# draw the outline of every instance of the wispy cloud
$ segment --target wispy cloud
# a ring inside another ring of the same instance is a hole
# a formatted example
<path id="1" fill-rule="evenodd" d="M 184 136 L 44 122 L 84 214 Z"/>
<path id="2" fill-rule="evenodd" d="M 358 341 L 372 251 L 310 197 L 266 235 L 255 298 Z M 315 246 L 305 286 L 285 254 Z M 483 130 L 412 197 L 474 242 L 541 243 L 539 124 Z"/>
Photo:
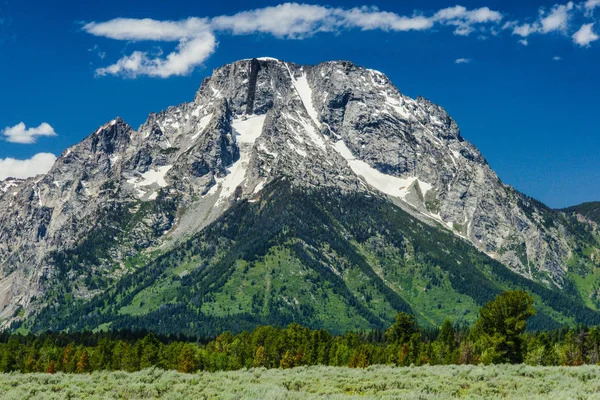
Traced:
<path id="1" fill-rule="evenodd" d="M 24 122 L 23 122 L 11 127 L 7 127 L 2 131 L 2 135 L 6 141 L 13 143 L 28 144 L 36 143 L 38 137 L 44 136 L 49 137 L 57 135 L 52 126 L 45 122 L 34 128 L 27 128 Z"/>
<path id="2" fill-rule="evenodd" d="M 453 34 L 464 36 L 468 35 L 473 32 L 478 24 L 493 23 L 498 23 L 503 19 L 503 15 L 500 12 L 491 10 L 487 7 L 469 10 L 462 6 L 453 6 L 455 7 L 446 8 L 439 11 L 433 16 L 432 20 L 438 22 L 456 27 Z"/>
<path id="3" fill-rule="evenodd" d="M 178 46 L 166 56 L 138 50 L 124 56 L 112 64 L 96 70 L 97 75 L 115 75 L 134 78 L 140 76 L 167 77 L 177 75 L 187 75 L 209 58 L 217 48 L 219 35 L 243 35 L 266 34 L 277 38 L 299 40 L 321 33 L 341 33 L 346 30 L 357 29 L 364 31 L 378 30 L 388 32 L 425 31 L 443 31 L 445 27 L 451 28 L 454 35 L 467 37 L 473 33 L 482 40 L 508 32 L 520 37 L 518 41 L 523 46 L 530 45 L 530 36 L 554 34 L 571 39 L 576 44 L 585 48 L 598 38 L 593 29 L 593 12 L 600 4 L 600 0 L 583 0 L 578 3 L 571 1 L 546 8 L 541 7 L 532 19 L 506 21 L 506 13 L 485 7 L 471 9 L 458 5 L 427 13 L 416 10 L 407 16 L 369 6 L 347 8 L 295 3 L 287 3 L 209 18 L 193 17 L 177 21 L 164 21 L 149 19 L 118 18 L 103 22 L 91 22 L 83 26 L 83 30 L 95 36 L 124 41 L 149 42 L 175 42 Z M 577 33 L 573 28 L 575 23 L 583 24 Z"/>
<path id="4" fill-rule="evenodd" d="M 472 60 L 469 58 L 459 58 L 455 60 L 455 64 L 466 64 L 471 63 Z"/>
<path id="5" fill-rule="evenodd" d="M 96 70 L 97 75 L 101 76 L 108 75 L 121 75 L 134 78 L 141 75 L 166 78 L 175 75 L 187 75 L 196 67 L 200 65 L 214 52 L 216 45 L 215 36 L 208 32 L 203 35 L 197 37 L 181 39 L 176 49 L 165 58 L 158 56 L 152 56 L 147 52 L 135 51 L 131 55 L 123 57 L 114 64 Z"/>
<path id="6" fill-rule="evenodd" d="M 92 48 L 88 49 L 88 51 L 94 53 L 98 58 L 103 59 L 106 57 L 106 53 L 100 50 L 99 46 L 98 45 L 94 45 Z"/>
<path id="7" fill-rule="evenodd" d="M 50 153 L 39 153 L 28 159 L 22 160 L 11 158 L 0 159 L 0 181 L 10 177 L 17 178 L 26 178 L 46 173 L 51 169 L 57 157 Z"/>
<path id="8" fill-rule="evenodd" d="M 195 18 L 190 18 L 180 21 L 158 21 L 150 19 L 132 19 L 118 18 L 102 23 L 90 22 L 82 28 L 92 35 L 118 40 L 131 41 L 143 41 L 180 42 L 175 50 L 162 59 L 160 55 L 154 55 L 149 52 L 136 51 L 129 55 L 123 57 L 113 64 L 96 70 L 97 75 L 119 75 L 133 78 L 143 75 L 158 77 L 167 77 L 175 75 L 187 75 L 196 67 L 202 64 L 214 51 L 217 45 L 216 39 L 209 26 L 207 19 Z"/>
<path id="9" fill-rule="evenodd" d="M 178 42 L 177 48 L 165 57 L 151 55 L 147 52 L 137 51 L 123 57 L 113 64 L 96 70 L 97 75 L 116 75 L 128 77 L 147 76 L 166 77 L 176 75 L 186 75 L 212 55 L 217 46 L 217 35 L 222 34 L 236 35 L 269 34 L 282 39 L 302 39 L 323 32 L 339 32 L 350 29 L 371 30 L 379 30 L 389 32 L 422 31 L 430 30 L 436 25 L 454 27 L 453 34 L 465 36 L 476 30 L 480 33 L 486 32 L 502 21 L 504 15 L 487 7 L 470 10 L 461 6 L 442 9 L 428 16 L 416 11 L 411 15 L 405 16 L 368 6 L 347 9 L 315 5 L 292 3 L 286 3 L 280 5 L 241 12 L 231 15 L 218 16 L 210 19 L 193 17 L 178 21 L 161 21 L 149 19 L 131 19 L 119 18 L 103 22 L 91 22 L 83 26 L 83 30 L 93 35 L 117 40 L 136 41 Z"/>
<path id="10" fill-rule="evenodd" d="M 550 11 L 544 9 L 540 9 L 537 21 L 530 23 L 517 24 L 517 22 L 513 23 L 513 34 L 518 35 L 525 38 L 533 34 L 545 34 L 558 31 L 564 33 L 567 31 L 569 21 L 572 16 L 571 14 L 575 7 L 573 2 L 562 5 L 558 4 L 553 6 Z"/>
<path id="11" fill-rule="evenodd" d="M 584 6 L 586 13 L 587 16 L 591 16 L 592 15 L 595 8 L 600 7 L 600 0 L 588 0 L 584 3 L 583 7 Z"/>
<path id="12" fill-rule="evenodd" d="M 562 59 L 562 57 L 558 56 L 554 56 L 553 59 L 553 61 L 561 61 Z"/>
<path id="13" fill-rule="evenodd" d="M 267 33 L 279 38 L 300 39 L 321 32 L 330 32 L 340 29 L 343 23 L 343 17 L 337 9 L 314 5 L 291 3 L 287 3 L 276 6 L 240 12 L 233 15 L 216 17 L 209 21 L 212 29 L 236 35 L 243 35 L 259 33 Z M 379 23 L 385 18 L 388 23 L 393 23 L 391 15 L 384 18 L 379 18 Z"/>
<path id="14" fill-rule="evenodd" d="M 589 47 L 591 42 L 598 40 L 598 36 L 593 30 L 594 22 L 589 22 L 589 19 L 593 17 L 593 10 L 600 6 L 600 0 L 588 0 L 577 4 L 571 1 L 565 4 L 556 4 L 548 11 L 543 8 L 540 9 L 538 18 L 535 22 L 529 23 L 520 23 L 517 21 L 512 21 L 508 22 L 504 25 L 504 29 L 512 29 L 512 33 L 523 38 L 519 42 L 525 45 L 526 38 L 534 34 L 546 34 L 555 32 L 567 37 L 570 35 L 574 44 L 584 47 Z M 577 32 L 572 33 L 572 27 L 577 20 L 581 21 L 583 19 L 587 19 L 589 23 L 583 23 Z"/>

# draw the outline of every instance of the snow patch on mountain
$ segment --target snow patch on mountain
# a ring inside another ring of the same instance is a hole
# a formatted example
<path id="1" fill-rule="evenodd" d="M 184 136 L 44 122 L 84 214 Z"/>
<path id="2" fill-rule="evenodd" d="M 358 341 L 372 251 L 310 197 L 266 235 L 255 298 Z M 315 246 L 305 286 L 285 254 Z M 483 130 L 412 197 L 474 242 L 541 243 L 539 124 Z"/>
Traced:
<path id="1" fill-rule="evenodd" d="M 100 133 L 100 132 L 109 128 L 113 126 L 117 123 L 117 119 L 113 119 L 96 130 L 95 133 L 96 134 Z"/>
<path id="2" fill-rule="evenodd" d="M 10 188 L 18 186 L 22 181 L 16 180 L 9 178 L 8 179 L 4 181 L 0 180 L 0 193 L 4 193 L 10 190 Z"/>
<path id="3" fill-rule="evenodd" d="M 262 128 L 263 128 L 266 115 L 254 115 L 235 119 L 232 124 L 232 127 L 235 134 L 236 141 L 239 143 L 254 144 L 255 142 L 262 133 Z"/>
<path id="4" fill-rule="evenodd" d="M 261 136 L 265 120 L 266 115 L 252 115 L 252 116 L 237 118 L 232 121 L 232 128 L 235 135 L 235 139 L 239 145 L 240 155 L 239 159 L 227 168 L 227 175 L 223 178 L 216 178 L 216 185 L 209 191 L 208 195 L 214 194 L 220 187 L 219 199 L 216 205 L 222 204 L 227 199 L 231 198 L 234 194 L 237 188 L 244 182 L 253 147 L 257 139 Z"/>
<path id="5" fill-rule="evenodd" d="M 395 111 L 398 115 L 407 120 L 409 120 L 411 116 L 411 114 L 404 108 L 402 103 L 397 99 L 393 97 L 386 93 L 384 93 L 385 103 Z"/>
<path id="6" fill-rule="evenodd" d="M 196 132 L 192 138 L 191 139 L 192 141 L 196 140 L 208 125 L 212 119 L 213 113 L 211 113 L 201 118 L 196 128 Z"/>
<path id="7" fill-rule="evenodd" d="M 356 159 L 343 141 L 341 140 L 335 143 L 334 147 L 339 154 L 346 159 L 353 172 L 364 179 L 366 183 L 383 193 L 405 200 L 411 186 L 416 180 L 421 190 L 424 194 L 433 187 L 429 184 L 420 180 L 415 177 L 405 178 L 400 178 L 382 173 L 363 161 Z"/>
<path id="8" fill-rule="evenodd" d="M 160 166 L 149 170 L 142 174 L 138 177 L 134 177 L 127 180 L 128 183 L 132 184 L 137 191 L 138 198 L 144 198 L 149 192 L 154 191 L 149 198 L 151 200 L 155 199 L 157 194 L 155 190 L 169 186 L 168 185 L 165 176 L 173 166 L 172 165 Z"/>
<path id="9" fill-rule="evenodd" d="M 315 128 L 315 126 L 320 129 L 321 125 L 319 121 L 318 114 L 314 106 L 312 98 L 313 93 L 308 81 L 306 74 L 304 71 L 300 78 L 296 79 L 287 65 L 285 66 L 289 74 L 294 89 L 298 95 L 311 121 L 307 121 L 300 116 L 299 120 L 292 119 L 301 124 L 311 140 L 315 144 L 322 150 L 326 152 L 327 145 L 323 137 Z"/>
<path id="10" fill-rule="evenodd" d="M 320 126 L 320 122 L 318 120 L 318 114 L 314 107 L 312 99 L 312 90 L 309 85 L 306 75 L 304 73 L 301 77 L 296 80 L 292 79 L 297 92 L 299 95 L 306 110 L 314 124 L 318 127 Z"/>

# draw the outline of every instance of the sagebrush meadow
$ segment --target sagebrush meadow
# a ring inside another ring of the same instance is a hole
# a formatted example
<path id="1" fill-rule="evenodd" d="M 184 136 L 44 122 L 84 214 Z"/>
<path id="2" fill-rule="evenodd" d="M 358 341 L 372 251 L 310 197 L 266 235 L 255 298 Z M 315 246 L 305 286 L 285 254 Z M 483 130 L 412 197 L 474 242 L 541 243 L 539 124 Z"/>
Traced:
<path id="1" fill-rule="evenodd" d="M 116 372 L 98 372 L 80 375 L 66 374 L 0 374 L 0 398 L 8 400 L 34 399 L 39 400 L 79 399 L 94 400 L 122 399 L 135 400 L 173 399 L 257 399 L 272 400 L 295 399 L 387 399 L 428 400 L 461 398 L 470 399 L 520 399 L 543 400 L 550 398 L 554 400 L 593 399 L 600 397 L 600 370 L 597 366 L 569 367 L 534 367 L 523 365 L 509 365 L 479 366 L 443 366 L 405 367 L 373 366 L 366 369 L 353 369 L 341 367 L 299 367 L 287 370 L 257 368 L 226 372 L 186 374 L 156 369 L 147 369 L 136 373 Z"/>

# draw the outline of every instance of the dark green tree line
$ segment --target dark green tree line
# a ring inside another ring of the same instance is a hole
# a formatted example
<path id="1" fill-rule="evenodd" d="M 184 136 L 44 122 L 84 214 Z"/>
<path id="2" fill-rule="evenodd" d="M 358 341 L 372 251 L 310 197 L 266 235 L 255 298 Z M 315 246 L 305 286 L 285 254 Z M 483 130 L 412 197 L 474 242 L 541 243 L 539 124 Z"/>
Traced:
<path id="1" fill-rule="evenodd" d="M 393 325 L 384 331 L 350 332 L 343 335 L 333 335 L 324 330 L 312 330 L 293 323 L 285 328 L 262 326 L 236 335 L 226 332 L 209 341 L 173 336 L 157 336 L 152 333 L 113 332 L 103 333 L 47 333 L 28 336 L 0 334 L 0 372 L 88 373 L 93 371 L 108 370 L 136 371 L 153 367 L 190 373 L 200 370 L 213 371 L 258 367 L 273 368 L 291 368 L 304 365 L 324 365 L 363 368 L 375 364 L 391 364 L 400 366 L 481 363 L 526 363 L 534 365 L 575 365 L 600 363 L 600 328 L 581 326 L 550 331 L 525 333 L 527 321 L 535 313 L 532 296 L 522 291 L 504 292 L 480 309 L 480 317 L 473 328 L 454 326 L 447 319 L 438 330 L 421 330 L 412 314 L 398 313 Z"/>

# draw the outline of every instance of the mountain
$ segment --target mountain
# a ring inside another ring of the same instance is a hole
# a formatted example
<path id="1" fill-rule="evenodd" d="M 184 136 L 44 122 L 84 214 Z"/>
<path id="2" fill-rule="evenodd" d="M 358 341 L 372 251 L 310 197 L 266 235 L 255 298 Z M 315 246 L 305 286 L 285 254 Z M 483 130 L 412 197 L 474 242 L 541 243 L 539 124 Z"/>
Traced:
<path id="1" fill-rule="evenodd" d="M 421 97 L 414 100 L 400 93 L 384 74 L 343 61 L 304 66 L 269 58 L 259 58 L 226 64 L 204 80 L 193 101 L 151 115 L 137 131 L 117 117 L 62 154 L 48 174 L 21 181 L 11 180 L 0 185 L 0 313 L 4 325 L 27 330 L 149 327 L 162 332 L 212 333 L 226 327 L 235 331 L 261 323 L 283 323 L 295 321 L 336 331 L 386 326 L 398 311 L 413 311 L 424 324 L 436 325 L 446 317 L 472 323 L 477 307 L 505 288 L 522 287 L 535 293 L 540 312 L 535 323 L 539 326 L 598 321 L 598 226 L 565 211 L 555 211 L 503 184 L 477 149 L 460 135 L 459 127 L 442 108 Z"/>
<path id="2" fill-rule="evenodd" d="M 577 214 L 597 224 L 600 224 L 600 202 L 588 202 L 579 205 L 563 209 L 565 213 L 573 214 Z"/>

